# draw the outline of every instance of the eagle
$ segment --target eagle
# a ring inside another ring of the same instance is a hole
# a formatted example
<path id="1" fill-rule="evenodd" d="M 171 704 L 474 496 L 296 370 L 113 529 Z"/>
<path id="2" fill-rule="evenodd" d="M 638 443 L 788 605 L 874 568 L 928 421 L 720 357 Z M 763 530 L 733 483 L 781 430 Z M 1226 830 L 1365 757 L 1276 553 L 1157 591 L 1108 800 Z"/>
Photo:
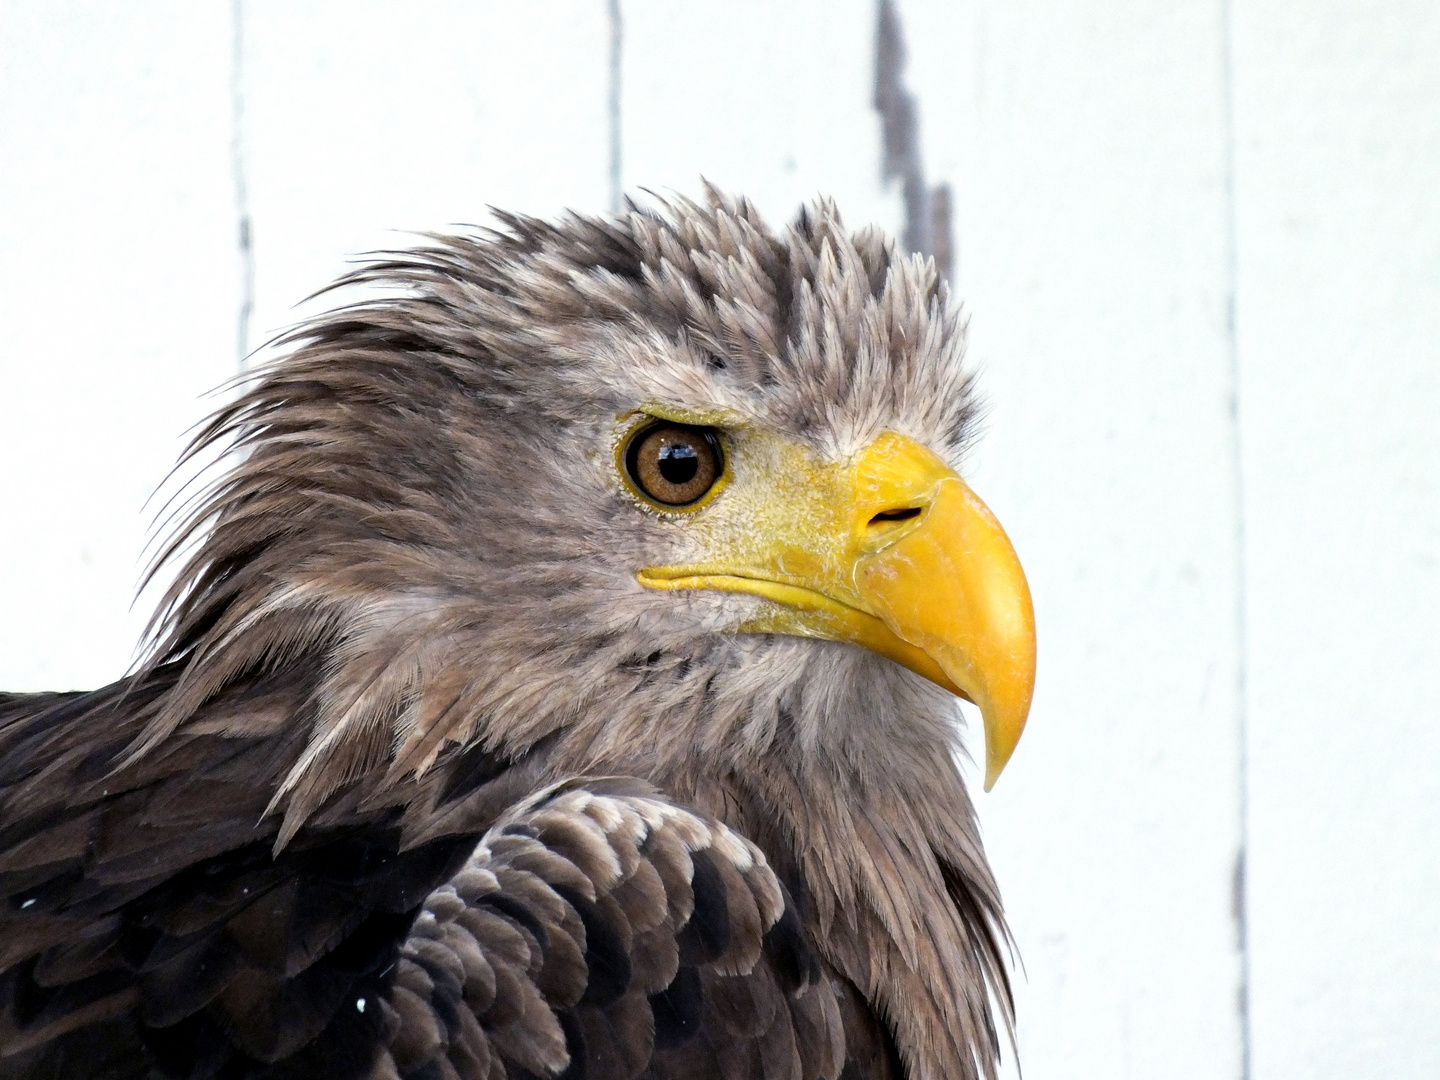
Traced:
<path id="1" fill-rule="evenodd" d="M 776 231 L 747 200 L 709 189 L 703 198 L 631 202 L 611 216 L 498 214 L 492 227 L 422 237 L 413 249 L 378 253 L 336 283 L 361 292 L 291 331 L 197 434 L 189 453 L 216 455 L 216 480 L 188 502 L 159 562 L 176 568 L 132 672 L 94 692 L 0 694 L 0 1078 L 407 1080 L 817 1080 L 990 1078 L 1013 1031 L 1010 939 L 957 758 L 956 696 L 975 702 L 983 719 L 987 789 L 1014 750 L 1029 709 L 1036 658 L 1026 577 L 1001 526 L 957 473 L 980 412 L 960 312 L 933 266 L 871 227 L 848 233 L 833 202 L 819 198 Z"/>

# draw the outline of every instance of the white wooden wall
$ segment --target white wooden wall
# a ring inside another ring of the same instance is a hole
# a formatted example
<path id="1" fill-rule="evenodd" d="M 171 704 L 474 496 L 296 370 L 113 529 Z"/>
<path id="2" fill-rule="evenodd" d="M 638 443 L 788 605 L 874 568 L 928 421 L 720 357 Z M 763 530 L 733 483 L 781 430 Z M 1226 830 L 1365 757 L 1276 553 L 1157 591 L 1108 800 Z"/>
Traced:
<path id="1" fill-rule="evenodd" d="M 1440 1075 L 1440 310 L 1440 8 L 1431 0 L 1085 0 L 900 0 L 926 179 L 954 190 L 955 283 L 972 311 L 972 348 L 993 406 L 973 481 L 1007 524 L 1032 578 L 1041 633 L 1041 676 L 1027 740 L 981 813 L 1025 966 L 1019 982 L 1021 1056 L 1029 1078 L 1432 1078 Z M 488 204 L 546 214 L 610 206 L 616 185 L 697 191 L 701 172 L 781 217 L 817 191 L 836 195 L 853 223 L 904 224 L 899 191 L 880 182 L 881 126 L 871 104 L 876 13 L 873 0 L 555 0 L 394 3 L 353 0 L 0 0 L 0 687 L 76 688 L 108 682 L 127 665 L 149 601 L 129 606 L 151 517 L 141 506 L 213 400 L 201 399 L 357 252 L 406 242 L 396 231 L 483 220 Z"/>

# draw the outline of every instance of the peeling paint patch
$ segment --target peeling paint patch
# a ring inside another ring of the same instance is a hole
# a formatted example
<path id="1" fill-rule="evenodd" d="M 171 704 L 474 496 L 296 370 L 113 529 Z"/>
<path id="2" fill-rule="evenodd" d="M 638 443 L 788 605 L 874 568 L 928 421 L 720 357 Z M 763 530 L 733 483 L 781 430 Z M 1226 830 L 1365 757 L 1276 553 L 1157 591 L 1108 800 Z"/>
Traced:
<path id="1" fill-rule="evenodd" d="M 877 14 L 875 80 L 873 103 L 882 120 L 882 152 L 881 175 L 884 181 L 900 180 L 906 219 L 901 241 L 907 250 L 933 256 L 942 277 L 949 278 L 953 269 L 953 246 L 951 228 L 951 191 L 944 183 L 928 188 L 924 178 L 919 129 L 919 112 L 916 100 L 903 81 L 906 56 L 900 17 L 893 0 L 879 0 Z"/>

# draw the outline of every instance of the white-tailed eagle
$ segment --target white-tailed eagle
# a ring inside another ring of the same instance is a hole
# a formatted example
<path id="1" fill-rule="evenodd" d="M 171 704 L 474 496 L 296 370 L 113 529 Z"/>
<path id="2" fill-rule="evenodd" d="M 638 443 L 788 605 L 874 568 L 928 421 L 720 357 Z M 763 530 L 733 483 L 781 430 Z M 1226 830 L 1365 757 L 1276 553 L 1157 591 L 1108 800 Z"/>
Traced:
<path id="1" fill-rule="evenodd" d="M 1033 687 L 1034 635 L 1026 580 L 999 524 L 955 472 L 976 420 L 961 319 L 932 266 L 870 228 L 851 235 L 823 201 L 777 234 L 743 201 L 712 193 L 706 206 L 680 200 L 603 219 L 501 217 L 502 227 L 380 257 L 346 279 L 382 292 L 301 325 L 197 438 L 230 462 L 167 552 L 182 567 L 157 616 L 149 658 L 131 675 L 92 693 L 0 695 L 0 1077 L 349 1080 L 970 1078 L 993 1075 L 1011 1013 L 1001 906 L 955 760 L 957 693 L 981 707 L 989 784 L 1019 739 Z"/>

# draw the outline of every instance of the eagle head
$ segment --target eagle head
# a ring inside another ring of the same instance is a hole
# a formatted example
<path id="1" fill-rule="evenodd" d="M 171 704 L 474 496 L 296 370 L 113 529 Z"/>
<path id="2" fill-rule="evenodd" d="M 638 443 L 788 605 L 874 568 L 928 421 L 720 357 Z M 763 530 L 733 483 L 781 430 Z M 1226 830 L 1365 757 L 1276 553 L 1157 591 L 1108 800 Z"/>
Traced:
<path id="1" fill-rule="evenodd" d="M 1023 573 L 1001 526 L 955 472 L 978 413 L 964 352 L 964 325 L 931 261 L 901 254 L 877 228 L 848 235 L 833 204 L 821 200 L 776 236 L 747 202 L 712 191 L 705 207 L 683 199 L 605 221 L 572 215 L 559 224 L 500 214 L 503 230 L 433 238 L 430 246 L 380 257 L 337 283 L 381 292 L 300 326 L 278 342 L 286 355 L 249 375 L 247 390 L 200 433 L 197 448 L 228 441 L 241 460 L 200 502 L 165 558 L 200 540 L 157 617 L 156 661 L 186 659 L 187 671 L 150 734 L 171 730 L 239 672 L 283 665 L 302 652 L 322 661 L 311 740 L 282 791 L 302 813 L 338 785 L 384 762 L 395 773 L 423 771 L 446 745 L 478 739 L 516 750 L 563 729 L 579 731 L 573 754 L 590 766 L 748 756 L 777 749 L 866 760 L 917 729 L 928 737 L 956 694 L 979 704 L 985 725 L 987 790 L 1012 754 L 1028 713 L 1035 655 L 1032 609 Z"/>

